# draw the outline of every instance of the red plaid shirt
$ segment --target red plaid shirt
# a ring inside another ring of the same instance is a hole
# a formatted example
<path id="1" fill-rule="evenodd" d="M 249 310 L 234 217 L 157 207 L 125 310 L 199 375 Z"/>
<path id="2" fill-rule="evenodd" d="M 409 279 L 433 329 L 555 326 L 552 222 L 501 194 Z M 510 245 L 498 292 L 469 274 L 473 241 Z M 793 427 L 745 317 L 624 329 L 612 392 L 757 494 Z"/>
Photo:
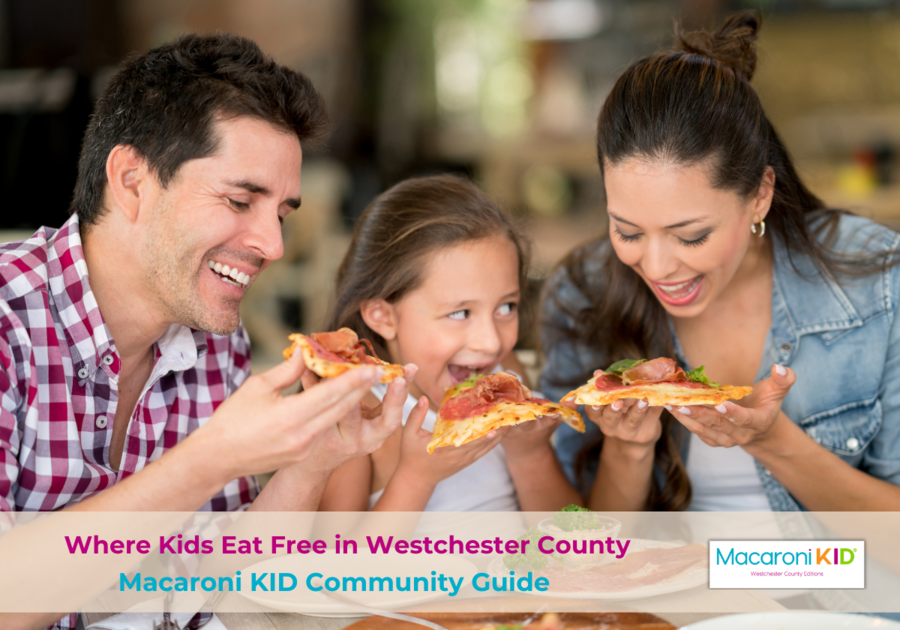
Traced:
<path id="1" fill-rule="evenodd" d="M 154 368 L 129 422 L 119 471 L 110 468 L 109 451 L 118 396 L 117 383 L 121 361 L 91 289 L 76 214 L 58 230 L 43 228 L 26 241 L 0 245 L 0 511 L 45 511 L 63 508 L 106 489 L 160 457 L 209 418 L 220 403 L 245 380 L 249 372 L 250 341 L 242 327 L 226 338 L 174 324 L 156 344 Z M 234 479 L 205 505 L 204 510 L 235 510 L 252 501 L 259 490 L 254 477 Z"/>

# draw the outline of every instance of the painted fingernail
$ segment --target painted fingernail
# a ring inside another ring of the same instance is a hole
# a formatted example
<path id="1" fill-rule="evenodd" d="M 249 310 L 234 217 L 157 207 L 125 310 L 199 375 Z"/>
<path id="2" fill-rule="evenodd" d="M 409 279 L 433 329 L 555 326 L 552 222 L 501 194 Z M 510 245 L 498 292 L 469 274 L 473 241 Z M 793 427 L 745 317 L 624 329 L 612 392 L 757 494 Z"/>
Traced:
<path id="1" fill-rule="evenodd" d="M 598 411 L 602 408 L 599 406 L 592 406 L 592 409 L 596 411 Z"/>
<path id="2" fill-rule="evenodd" d="M 719 404 L 715 406 L 715 409 L 724 415 L 727 411 L 727 407 L 723 404 Z"/>
<path id="3" fill-rule="evenodd" d="M 642 409 L 646 408 L 649 404 L 646 399 L 641 399 L 637 404 L 638 409 Z"/>
<path id="4" fill-rule="evenodd" d="M 674 408 L 670 405 L 664 405 L 664 408 L 669 411 L 672 411 L 673 409 Z"/>
<path id="5" fill-rule="evenodd" d="M 688 407 L 682 406 L 677 410 L 681 413 L 685 415 L 691 415 L 691 411 Z"/>
<path id="6" fill-rule="evenodd" d="M 786 376 L 787 372 L 785 367 L 779 364 L 775 364 L 775 369 L 776 373 L 782 376 Z"/>
<path id="7" fill-rule="evenodd" d="M 394 380 L 395 386 L 395 390 L 399 392 L 401 390 L 405 387 L 406 383 L 406 381 L 403 377 L 399 377 Z"/>
<path id="8" fill-rule="evenodd" d="M 623 404 L 622 402 L 617 400 L 612 403 L 611 408 L 615 411 L 617 411 L 621 409 Z"/>

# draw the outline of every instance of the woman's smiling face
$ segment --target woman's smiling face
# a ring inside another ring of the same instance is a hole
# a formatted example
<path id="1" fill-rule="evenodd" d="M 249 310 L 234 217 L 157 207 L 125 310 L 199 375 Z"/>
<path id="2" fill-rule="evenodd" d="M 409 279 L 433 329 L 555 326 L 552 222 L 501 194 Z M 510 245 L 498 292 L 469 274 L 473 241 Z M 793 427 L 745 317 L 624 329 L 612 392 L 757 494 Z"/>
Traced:
<path id="1" fill-rule="evenodd" d="M 688 318 L 701 314 L 726 288 L 739 270 L 749 251 L 757 251 L 763 240 L 751 235 L 750 226 L 765 217 L 770 206 L 775 174 L 768 168 L 758 192 L 746 199 L 734 191 L 712 188 L 706 165 L 681 166 L 659 161 L 630 159 L 614 166 L 605 164 L 604 174 L 610 224 L 610 238 L 619 259 L 638 273 L 652 290 L 671 316 Z"/>

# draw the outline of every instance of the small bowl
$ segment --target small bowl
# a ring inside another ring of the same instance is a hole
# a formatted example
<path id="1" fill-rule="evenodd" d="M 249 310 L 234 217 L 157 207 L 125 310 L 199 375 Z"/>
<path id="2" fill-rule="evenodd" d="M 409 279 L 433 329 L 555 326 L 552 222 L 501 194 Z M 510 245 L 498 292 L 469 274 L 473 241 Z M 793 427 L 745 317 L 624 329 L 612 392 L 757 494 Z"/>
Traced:
<path id="1" fill-rule="evenodd" d="M 538 523 L 538 528 L 541 533 L 554 537 L 555 541 L 564 540 L 571 542 L 586 540 L 599 540 L 606 541 L 607 538 L 618 539 L 622 526 L 621 522 L 613 518 L 596 514 L 600 526 L 594 529 L 586 530 L 565 531 L 553 524 L 553 518 L 544 519 Z M 584 554 L 576 553 L 571 550 L 567 553 L 560 555 L 565 565 L 594 565 L 605 564 L 616 559 L 614 554 L 607 553 L 604 545 L 603 553 Z"/>

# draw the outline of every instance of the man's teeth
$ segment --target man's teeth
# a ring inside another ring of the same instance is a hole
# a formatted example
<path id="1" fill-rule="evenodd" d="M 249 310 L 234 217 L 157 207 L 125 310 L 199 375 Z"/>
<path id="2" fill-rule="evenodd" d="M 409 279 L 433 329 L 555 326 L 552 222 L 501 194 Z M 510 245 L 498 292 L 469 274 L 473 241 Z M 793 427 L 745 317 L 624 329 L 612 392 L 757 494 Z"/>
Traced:
<path id="1" fill-rule="evenodd" d="M 224 281 L 239 287 L 245 288 L 249 285 L 250 276 L 236 269 L 210 259 L 207 265 L 218 275 L 220 279 Z"/>

